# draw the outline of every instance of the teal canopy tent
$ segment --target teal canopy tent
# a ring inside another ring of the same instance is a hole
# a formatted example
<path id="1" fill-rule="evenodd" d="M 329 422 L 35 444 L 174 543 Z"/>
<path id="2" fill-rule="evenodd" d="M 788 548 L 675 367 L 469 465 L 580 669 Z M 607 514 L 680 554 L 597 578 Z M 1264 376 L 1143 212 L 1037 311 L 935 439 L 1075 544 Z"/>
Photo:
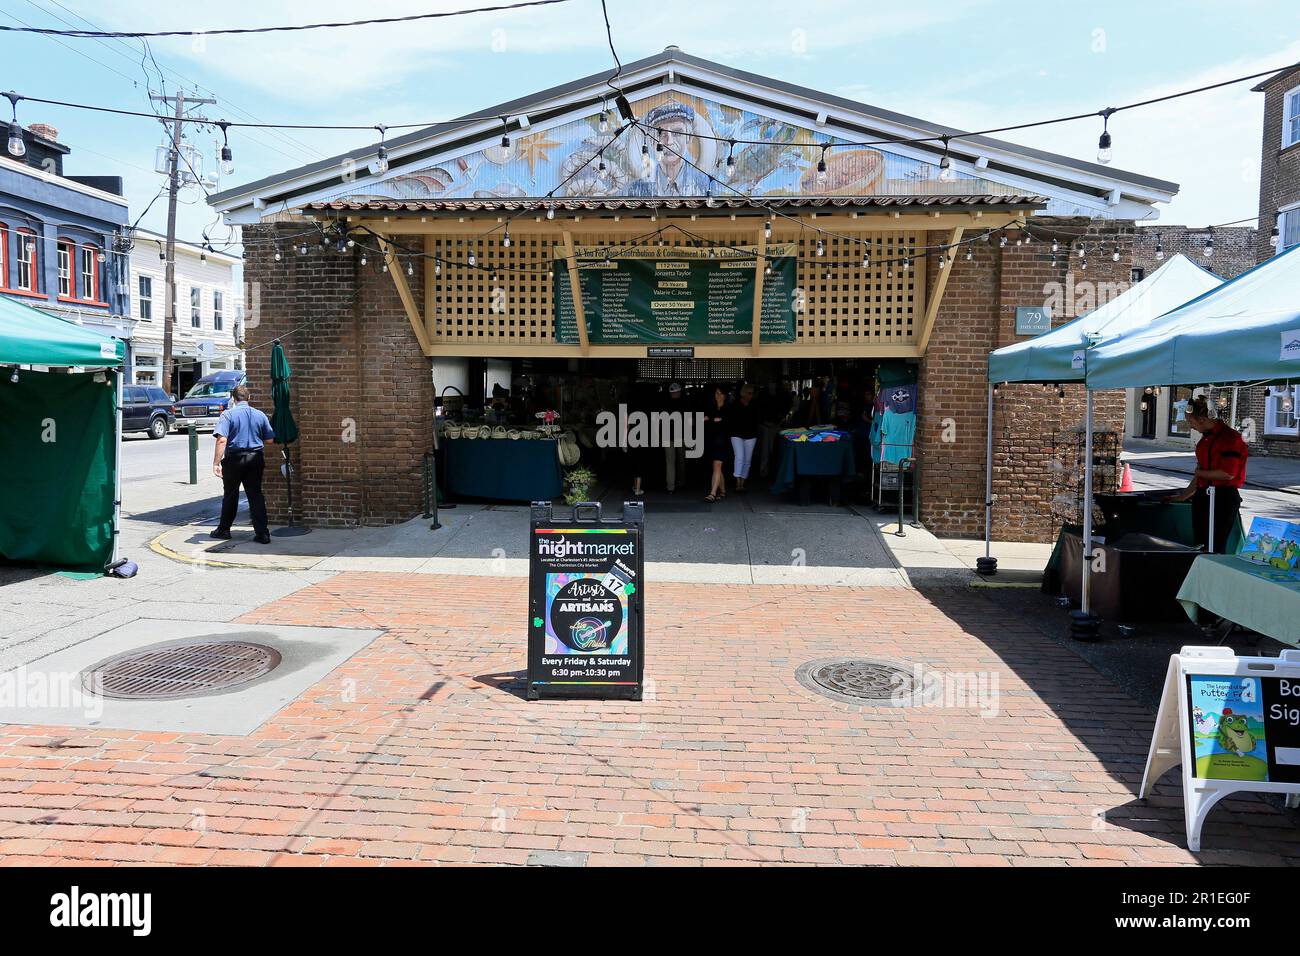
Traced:
<path id="1" fill-rule="evenodd" d="M 996 350 L 989 355 L 988 380 L 993 383 L 1062 383 L 1083 381 L 1085 374 L 1081 353 L 1095 346 L 1149 326 L 1158 318 L 1222 284 L 1222 279 L 1178 253 L 1149 276 L 1094 310 L 1037 337 Z"/>
<path id="2" fill-rule="evenodd" d="M 0 558 L 100 573 L 117 564 L 120 499 L 121 371 L 125 358 L 125 344 L 11 300 L 0 298 L 0 485 L 6 492 L 0 499 Z M 36 370 L 29 367 L 99 369 L 65 374 Z"/>
<path id="3" fill-rule="evenodd" d="M 1106 343 L 1119 342 L 1156 324 L 1164 314 L 1222 285 L 1222 280 L 1180 254 L 1174 256 L 1152 274 L 1094 310 L 1040 336 L 989 353 L 988 426 L 986 453 L 985 556 L 977 561 L 977 569 L 986 575 L 996 572 L 996 561 L 991 554 L 993 443 L 993 404 L 995 383 L 1049 383 L 1088 382 L 1091 389 L 1093 354 Z M 1092 509 L 1091 504 L 1093 395 L 1088 390 L 1085 415 L 1085 495 L 1083 533 L 1085 554 L 1091 554 Z M 1083 600 L 1079 619 L 1081 632 L 1091 627 L 1088 580 L 1090 563 L 1084 560 Z"/>
<path id="4" fill-rule="evenodd" d="M 1144 328 L 1093 349 L 1088 356 L 1087 386 L 1091 389 L 1238 382 L 1300 381 L 1300 245 L 1280 254 L 1174 310 Z"/>

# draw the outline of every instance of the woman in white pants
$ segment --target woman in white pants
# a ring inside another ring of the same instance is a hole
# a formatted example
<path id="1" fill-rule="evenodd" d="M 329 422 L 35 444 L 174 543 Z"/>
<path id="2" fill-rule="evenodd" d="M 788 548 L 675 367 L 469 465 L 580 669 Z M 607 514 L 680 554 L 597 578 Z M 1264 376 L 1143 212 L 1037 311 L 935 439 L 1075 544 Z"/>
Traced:
<path id="1" fill-rule="evenodd" d="M 737 493 L 744 493 L 746 489 L 745 484 L 748 477 L 754 451 L 761 427 L 757 410 L 753 403 L 754 389 L 751 384 L 745 384 L 741 389 L 738 403 L 733 408 L 727 418 L 727 423 L 733 454 L 733 476 L 735 480 Z"/>

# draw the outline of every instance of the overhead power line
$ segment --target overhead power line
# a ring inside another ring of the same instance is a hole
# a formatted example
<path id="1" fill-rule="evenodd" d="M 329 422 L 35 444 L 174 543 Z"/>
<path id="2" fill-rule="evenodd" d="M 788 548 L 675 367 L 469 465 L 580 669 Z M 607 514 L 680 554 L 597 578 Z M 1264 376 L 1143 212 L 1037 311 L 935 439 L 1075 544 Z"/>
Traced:
<path id="1" fill-rule="evenodd" d="M 526 8 L 548 6 L 568 2 L 570 0 L 524 0 L 519 2 L 459 10 L 434 12 L 391 17 L 344 21 L 257 27 L 155 31 L 117 31 L 25 26 L 16 27 L 0 25 L 0 30 L 43 35 L 76 38 L 150 38 L 261 34 L 283 32 L 294 32 L 413 22 L 492 12 L 503 12 Z"/>

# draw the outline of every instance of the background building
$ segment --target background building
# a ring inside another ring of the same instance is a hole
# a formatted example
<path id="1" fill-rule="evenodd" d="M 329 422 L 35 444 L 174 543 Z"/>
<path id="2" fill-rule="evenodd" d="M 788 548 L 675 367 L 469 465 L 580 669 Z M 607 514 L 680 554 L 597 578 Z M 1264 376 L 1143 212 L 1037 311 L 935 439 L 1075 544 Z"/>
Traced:
<path id="1" fill-rule="evenodd" d="M 58 131 L 49 125 L 33 124 L 22 131 L 26 154 L 18 158 L 0 150 L 0 294 L 129 342 L 131 332 L 128 306 L 129 262 L 122 250 L 129 220 L 120 177 L 65 175 L 64 162 L 71 149 L 58 142 Z"/>
<path id="2" fill-rule="evenodd" d="M 1300 243 L 1300 68 L 1293 68 L 1279 73 L 1253 88 L 1265 96 L 1260 169 L 1259 234 L 1256 245 L 1259 261 Z M 1300 457 L 1300 385 L 1293 383 L 1283 386 L 1251 389 L 1250 414 L 1261 424 L 1262 450 L 1266 453 Z M 1289 394 L 1290 403 L 1282 401 Z"/>
<path id="3" fill-rule="evenodd" d="M 212 371 L 243 368 L 241 345 L 243 302 L 237 291 L 235 271 L 241 260 L 236 256 L 206 250 L 191 243 L 175 242 L 176 258 L 177 312 L 173 335 L 173 352 L 176 369 L 173 386 L 176 396 L 183 396 L 195 380 Z M 130 258 L 132 275 L 130 312 L 134 327 L 130 381 L 137 384 L 160 385 L 166 305 L 165 266 L 165 236 L 144 230 L 137 230 Z"/>

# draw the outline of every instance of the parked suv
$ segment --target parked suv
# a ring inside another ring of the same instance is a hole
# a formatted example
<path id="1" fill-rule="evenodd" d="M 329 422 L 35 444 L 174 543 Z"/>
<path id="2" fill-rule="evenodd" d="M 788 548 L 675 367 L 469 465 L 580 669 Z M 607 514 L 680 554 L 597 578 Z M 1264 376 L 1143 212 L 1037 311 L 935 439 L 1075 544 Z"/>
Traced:
<path id="1" fill-rule="evenodd" d="M 140 385 L 124 385 L 123 390 L 122 433 L 146 431 L 151 439 L 160 439 L 165 436 L 175 419 L 174 409 L 171 399 L 160 387 Z"/>
<path id="2" fill-rule="evenodd" d="M 229 406 L 231 390 L 246 381 L 245 372 L 236 370 L 226 370 L 210 374 L 198 380 L 176 405 L 175 427 L 178 431 L 185 430 L 192 424 L 200 428 L 213 428 L 224 410 Z"/>

